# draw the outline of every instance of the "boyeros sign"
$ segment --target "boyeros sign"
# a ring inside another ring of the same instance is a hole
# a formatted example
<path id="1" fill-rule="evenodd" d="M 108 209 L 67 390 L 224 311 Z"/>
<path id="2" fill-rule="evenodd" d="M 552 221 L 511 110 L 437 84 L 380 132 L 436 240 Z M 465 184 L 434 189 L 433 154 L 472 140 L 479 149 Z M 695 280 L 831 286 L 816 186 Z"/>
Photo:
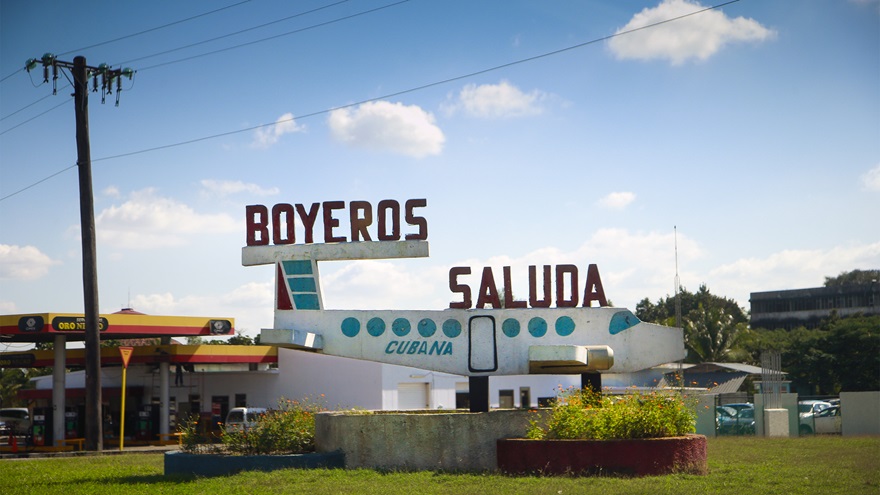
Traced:
<path id="1" fill-rule="evenodd" d="M 296 243 L 296 226 L 298 218 L 304 233 L 303 243 L 310 244 L 314 242 L 315 234 L 315 225 L 320 217 L 323 225 L 323 243 L 373 241 L 370 230 L 374 231 L 378 241 L 401 241 L 401 219 L 416 230 L 403 235 L 405 240 L 427 240 L 428 230 L 427 220 L 423 217 L 416 215 L 415 210 L 427 206 L 426 199 L 410 199 L 405 202 L 403 208 L 397 200 L 382 200 L 375 207 L 367 201 L 352 201 L 347 204 L 343 201 L 331 201 L 311 204 L 308 208 L 302 204 L 293 204 L 282 203 L 274 205 L 270 210 L 264 205 L 246 205 L 247 246 L 270 245 L 284 245 Z M 339 232 L 341 211 L 347 209 L 350 228 L 349 236 L 343 235 Z"/>

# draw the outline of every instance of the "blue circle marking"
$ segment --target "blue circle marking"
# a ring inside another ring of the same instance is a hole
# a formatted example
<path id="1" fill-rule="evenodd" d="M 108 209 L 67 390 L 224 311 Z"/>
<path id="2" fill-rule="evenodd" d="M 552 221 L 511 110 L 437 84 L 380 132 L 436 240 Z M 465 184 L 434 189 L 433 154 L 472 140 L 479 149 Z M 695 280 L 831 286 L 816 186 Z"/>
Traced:
<path id="1" fill-rule="evenodd" d="M 542 337 L 546 334 L 547 328 L 547 323 L 543 318 L 539 317 L 534 317 L 529 321 L 528 326 L 528 330 L 531 335 L 538 338 Z"/>
<path id="2" fill-rule="evenodd" d="M 383 319 L 378 317 L 374 317 L 367 322 L 367 330 L 369 334 L 374 337 L 378 337 L 382 335 L 386 329 L 386 325 Z"/>
<path id="3" fill-rule="evenodd" d="M 428 318 L 425 318 L 419 321 L 418 327 L 418 331 L 421 336 L 427 338 L 433 336 L 435 333 L 437 328 L 436 323 L 432 320 Z"/>
<path id="4" fill-rule="evenodd" d="M 502 326 L 502 330 L 504 334 L 508 337 L 515 337 L 519 334 L 520 330 L 520 325 L 519 321 L 513 318 L 508 318 L 503 322 Z"/>
<path id="5" fill-rule="evenodd" d="M 453 339 L 461 335 L 461 323 L 457 320 L 447 320 L 443 322 L 443 334 L 452 339 Z"/>
<path id="6" fill-rule="evenodd" d="M 358 319 L 353 317 L 349 317 L 344 319 L 341 325 L 341 329 L 344 335 L 348 337 L 353 337 L 357 336 L 360 330 L 360 323 Z"/>
<path id="7" fill-rule="evenodd" d="M 392 330 L 394 334 L 400 337 L 406 336 L 410 332 L 411 328 L 410 322 L 405 318 L 396 318 L 392 323 Z"/>
<path id="8" fill-rule="evenodd" d="M 556 332 L 560 336 L 567 336 L 572 334 L 575 328 L 575 324 L 572 318 L 568 316 L 562 316 L 556 320 L 555 327 Z"/>

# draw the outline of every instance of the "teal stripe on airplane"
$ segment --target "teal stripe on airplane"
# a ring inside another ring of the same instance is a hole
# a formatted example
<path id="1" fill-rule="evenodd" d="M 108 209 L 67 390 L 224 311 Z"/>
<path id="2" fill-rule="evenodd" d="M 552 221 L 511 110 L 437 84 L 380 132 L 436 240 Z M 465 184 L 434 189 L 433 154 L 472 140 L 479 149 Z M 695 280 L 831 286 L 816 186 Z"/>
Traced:
<path id="1" fill-rule="evenodd" d="M 614 314 L 609 325 L 609 330 L 612 335 L 619 333 L 640 323 L 640 320 L 631 312 L 627 310 L 621 311 Z"/>

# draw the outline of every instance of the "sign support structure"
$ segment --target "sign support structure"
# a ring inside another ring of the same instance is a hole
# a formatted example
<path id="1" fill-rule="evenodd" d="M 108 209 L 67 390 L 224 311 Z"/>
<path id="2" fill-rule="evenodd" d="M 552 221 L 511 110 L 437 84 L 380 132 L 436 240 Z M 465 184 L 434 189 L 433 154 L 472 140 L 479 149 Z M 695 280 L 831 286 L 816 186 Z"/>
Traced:
<path id="1" fill-rule="evenodd" d="M 121 399 L 120 425 L 119 442 L 119 450 L 122 451 L 124 447 L 125 412 L 126 392 L 126 382 L 127 368 L 131 355 L 133 351 L 133 347 L 119 347 L 119 349 L 123 363 Z"/>

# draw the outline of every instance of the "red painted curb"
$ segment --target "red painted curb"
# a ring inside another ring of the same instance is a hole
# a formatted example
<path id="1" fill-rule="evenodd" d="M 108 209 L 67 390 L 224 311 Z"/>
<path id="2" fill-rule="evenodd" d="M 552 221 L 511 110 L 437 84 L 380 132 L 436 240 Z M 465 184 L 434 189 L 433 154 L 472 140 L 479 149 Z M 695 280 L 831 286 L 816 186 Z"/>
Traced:
<path id="1" fill-rule="evenodd" d="M 690 435 L 681 437 L 617 440 L 549 440 L 501 439 L 497 441 L 497 452 L 498 468 L 503 472 L 515 474 L 607 474 L 633 476 L 663 475 L 673 473 L 706 474 L 708 470 L 707 463 L 706 437 L 702 435 Z"/>

